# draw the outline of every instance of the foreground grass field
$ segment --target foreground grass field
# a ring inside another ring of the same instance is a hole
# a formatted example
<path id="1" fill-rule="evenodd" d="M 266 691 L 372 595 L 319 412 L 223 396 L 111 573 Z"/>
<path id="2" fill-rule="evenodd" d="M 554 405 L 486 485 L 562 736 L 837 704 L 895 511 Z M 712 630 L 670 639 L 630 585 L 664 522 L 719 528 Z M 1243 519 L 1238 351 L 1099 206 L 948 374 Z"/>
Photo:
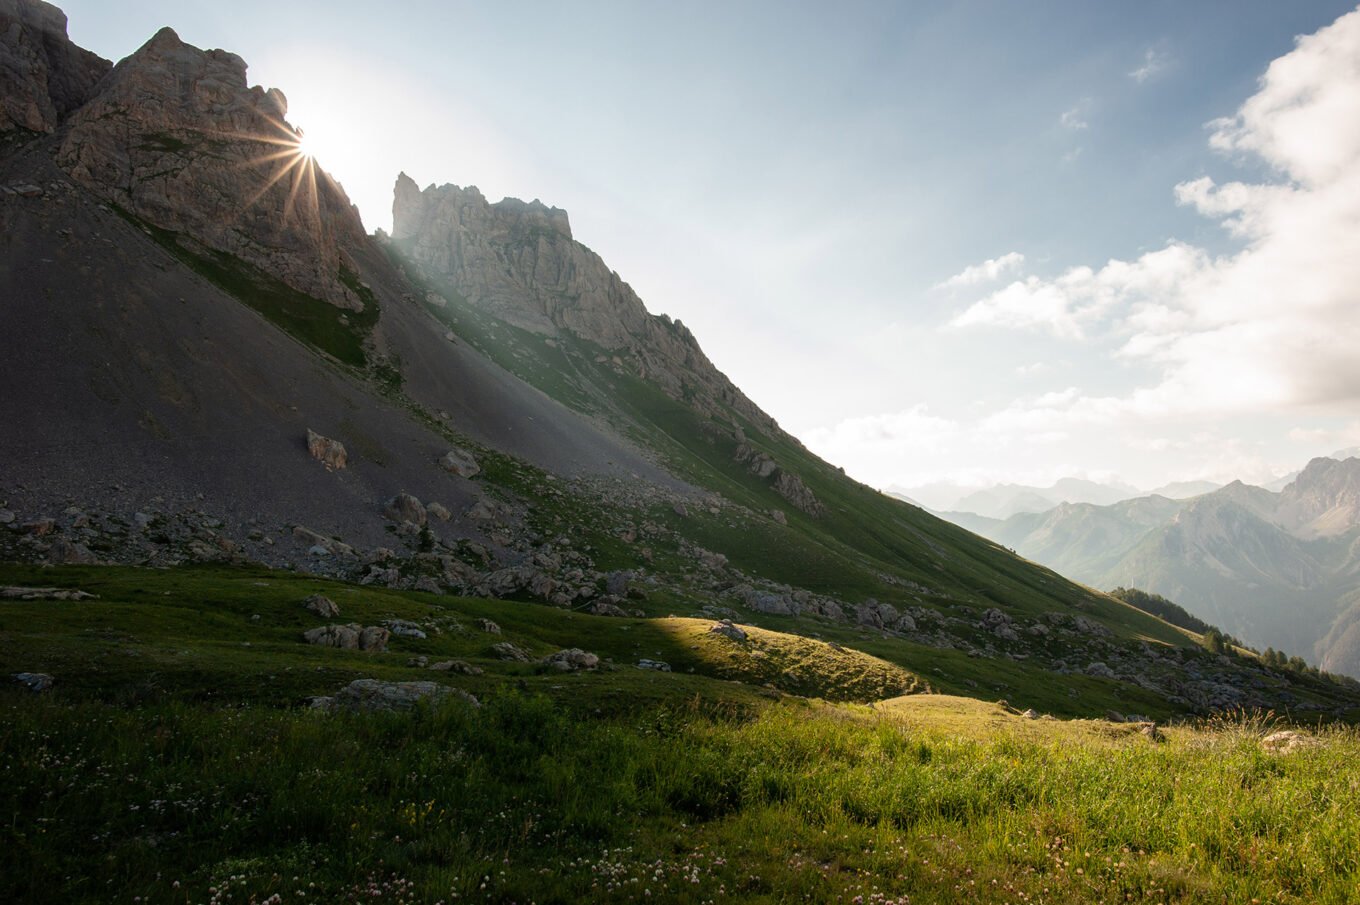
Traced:
<path id="1" fill-rule="evenodd" d="M 819 902 L 1355 902 L 1360 851 L 1359 739 L 1349 731 L 1322 734 L 1316 745 L 1281 754 L 1263 751 L 1257 724 L 1175 730 L 1160 744 L 1124 727 L 1078 722 L 1022 723 L 989 704 L 923 696 L 923 709 L 784 702 L 738 718 L 709 712 L 700 704 L 583 720 L 545 698 L 504 694 L 477 710 L 460 702 L 403 715 L 338 716 L 255 707 L 164 705 L 129 711 L 113 706 L 10 695 L 0 703 L 0 800 L 9 819 L 0 835 L 0 899 L 11 902 L 346 902 L 806 901 Z"/>
<path id="2" fill-rule="evenodd" d="M 1008 706 L 924 691 L 927 685 L 902 665 L 843 645 L 752 627 L 741 645 L 709 632 L 710 621 L 654 613 L 647 619 L 604 619 L 537 606 L 362 589 L 261 570 L 44 570 L 6 566 L 0 583 L 82 586 L 97 600 L 0 601 L 0 670 L 51 672 L 57 683 L 40 695 L 11 680 L 0 690 L 0 902 L 860 902 L 1360 902 L 1360 735 L 1351 729 L 1306 729 L 1292 750 L 1271 749 L 1262 739 L 1280 726 L 1260 715 L 1162 728 L 1158 737 L 1102 720 L 1025 719 Z M 305 704 L 358 678 L 434 680 L 478 695 L 480 708 L 458 699 L 401 713 L 324 713 Z M 428 638 L 396 637 L 384 655 L 304 644 L 301 631 L 324 622 L 300 603 L 320 588 L 340 604 L 342 621 L 418 620 Z M 564 674 L 494 656 L 505 641 L 538 658 L 568 645 L 588 648 L 605 659 L 601 670 Z M 482 673 L 432 672 L 419 658 L 460 657 Z M 672 672 L 637 669 L 638 658 L 664 658 Z"/>

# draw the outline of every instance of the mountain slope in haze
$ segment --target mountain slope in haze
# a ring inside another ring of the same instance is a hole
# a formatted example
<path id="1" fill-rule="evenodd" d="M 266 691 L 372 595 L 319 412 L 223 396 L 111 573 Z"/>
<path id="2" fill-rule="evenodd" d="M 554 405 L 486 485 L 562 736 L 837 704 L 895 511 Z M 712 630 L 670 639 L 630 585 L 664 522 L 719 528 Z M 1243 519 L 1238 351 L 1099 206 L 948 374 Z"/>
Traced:
<path id="1" fill-rule="evenodd" d="M 1360 663 L 1348 628 L 1356 619 L 1348 610 L 1360 588 L 1360 564 L 1355 546 L 1360 535 L 1360 459 L 1316 458 L 1278 493 L 1237 482 L 1182 502 L 1151 496 L 1104 507 L 1061 506 L 1042 517 L 1026 515 L 988 522 L 948 513 L 959 522 L 1075 579 L 1098 587 L 1135 586 L 1172 598 L 1194 614 L 1253 644 L 1308 657 L 1331 671 L 1360 675 Z"/>
<path id="2" fill-rule="evenodd" d="M 394 237 L 370 237 L 337 185 L 297 153 L 281 92 L 249 87 L 243 61 L 228 52 L 193 49 L 166 29 L 97 80 L 74 109 L 39 79 L 26 84 L 35 108 L 63 111 L 50 131 L 12 128 L 0 148 L 0 301 L 7 330 L 0 332 L 0 423 L 0 556 L 53 563 L 254 561 L 386 587 L 509 599 L 619 616 L 642 606 L 832 637 L 916 673 L 938 689 L 1040 702 L 1051 712 L 1129 711 L 1160 716 L 1243 705 L 1345 711 L 1353 693 L 1340 686 L 1270 678 L 1254 660 L 1204 655 L 1192 635 L 1014 556 L 992 543 L 853 481 L 784 432 L 715 368 L 683 325 L 653 314 L 599 258 L 572 238 L 566 214 L 539 204 L 489 203 L 470 190 L 397 184 Z M 45 4 L 22 0 L 27 17 L 0 35 L 8 55 L 42 45 L 51 59 L 79 58 Z"/>

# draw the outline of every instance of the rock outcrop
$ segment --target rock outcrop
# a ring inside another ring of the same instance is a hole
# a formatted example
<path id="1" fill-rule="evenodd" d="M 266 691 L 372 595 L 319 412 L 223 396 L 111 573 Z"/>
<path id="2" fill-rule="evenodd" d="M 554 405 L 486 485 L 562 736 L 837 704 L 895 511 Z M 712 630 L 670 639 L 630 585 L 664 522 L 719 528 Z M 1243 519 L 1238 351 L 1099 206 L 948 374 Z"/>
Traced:
<path id="1" fill-rule="evenodd" d="M 343 469 L 347 466 L 347 451 L 342 442 L 321 435 L 308 428 L 307 435 L 307 444 L 309 453 L 328 468 L 336 470 Z"/>
<path id="2" fill-rule="evenodd" d="M 112 66 L 110 62 L 73 44 L 67 36 L 67 18 L 60 9 L 40 0 L 0 0 L 0 135 L 18 129 L 41 133 L 52 133 L 67 115 L 93 98 L 96 85 Z"/>
<path id="3" fill-rule="evenodd" d="M 712 365 L 686 326 L 663 315 L 651 315 L 638 295 L 598 255 L 574 239 L 566 211 L 513 198 L 491 204 L 476 187 L 432 186 L 422 190 L 403 172 L 395 185 L 393 239 L 431 276 L 447 282 L 472 303 L 516 326 L 551 337 L 566 331 L 609 351 L 621 366 L 654 383 L 673 398 L 684 399 L 709 416 L 723 416 L 726 407 L 769 430 L 778 431 L 777 425 Z"/>
<path id="4" fill-rule="evenodd" d="M 247 86 L 245 61 L 224 50 L 200 50 L 181 41 L 174 31 L 166 27 L 103 78 L 94 97 L 70 116 L 56 160 L 77 182 L 152 225 L 180 234 L 197 254 L 227 253 L 264 271 L 294 289 L 344 308 L 360 310 L 363 306 L 351 253 L 368 241 L 358 214 L 339 185 L 300 151 L 298 133 L 286 122 L 287 102 L 281 91 Z"/>
<path id="5" fill-rule="evenodd" d="M 475 707 L 480 705 L 476 697 L 462 690 L 428 681 L 394 682 L 371 679 L 359 679 L 353 681 L 334 695 L 315 698 L 310 702 L 313 708 L 332 712 L 339 711 L 369 712 L 410 710 L 423 700 L 436 702 L 449 698 L 458 698 Z"/>

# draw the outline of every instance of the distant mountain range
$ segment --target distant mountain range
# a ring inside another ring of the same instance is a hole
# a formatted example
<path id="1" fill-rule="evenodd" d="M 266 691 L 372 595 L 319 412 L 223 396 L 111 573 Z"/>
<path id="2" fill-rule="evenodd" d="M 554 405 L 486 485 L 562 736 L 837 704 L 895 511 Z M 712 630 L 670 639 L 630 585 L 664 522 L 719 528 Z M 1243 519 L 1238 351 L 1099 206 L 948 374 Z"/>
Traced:
<path id="1" fill-rule="evenodd" d="M 1144 495 L 1158 495 L 1174 499 L 1185 499 L 1218 489 L 1222 485 L 1207 481 L 1174 482 L 1147 492 L 1127 483 L 1115 481 L 1106 483 L 1068 477 L 1059 480 L 1049 487 L 1042 487 L 1008 483 L 976 488 L 941 482 L 911 488 L 890 490 L 891 495 L 936 511 L 958 512 L 978 515 L 993 519 L 1005 519 L 1017 514 L 1046 512 L 1064 503 L 1087 503 L 1097 505 L 1108 505 Z"/>
<path id="2" fill-rule="evenodd" d="M 1020 512 L 1000 520 L 965 512 L 942 513 L 945 517 L 1076 580 L 1100 588 L 1137 587 L 1163 595 L 1254 646 L 1271 647 L 1302 656 L 1330 671 L 1360 676 L 1360 458 L 1315 458 L 1278 492 L 1238 482 L 1182 501 L 1155 494 L 1103 505 L 1064 502 L 1045 512 Z"/>

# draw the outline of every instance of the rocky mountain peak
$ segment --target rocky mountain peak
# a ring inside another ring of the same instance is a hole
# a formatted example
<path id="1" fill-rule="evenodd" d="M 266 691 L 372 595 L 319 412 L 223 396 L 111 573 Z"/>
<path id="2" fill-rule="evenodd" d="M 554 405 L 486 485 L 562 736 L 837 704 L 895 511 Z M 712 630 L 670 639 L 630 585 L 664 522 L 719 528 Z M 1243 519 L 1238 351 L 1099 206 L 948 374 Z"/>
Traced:
<path id="1" fill-rule="evenodd" d="M 73 44 L 67 36 L 67 18 L 61 10 L 41 0 L 0 0 L 0 134 L 19 129 L 41 133 L 53 132 L 64 116 L 90 99 L 97 83 L 112 66 L 110 62 Z"/>
<path id="2" fill-rule="evenodd" d="M 230 254 L 260 268 L 298 290 L 346 308 L 362 307 L 345 274 L 356 270 L 350 254 L 368 241 L 358 214 L 340 186 L 298 150 L 298 134 L 286 120 L 287 102 L 281 91 L 248 86 L 246 62 L 225 50 L 203 50 L 184 43 L 172 29 L 165 27 L 100 81 L 96 94 L 67 119 L 56 160 L 75 180 L 137 217 L 215 251 Z"/>
<path id="3" fill-rule="evenodd" d="M 573 238 L 567 211 L 548 205 L 511 198 L 492 204 L 475 188 L 448 184 L 421 189 L 403 172 L 396 181 L 393 210 L 393 239 L 428 277 L 453 289 L 469 302 L 520 328 L 549 336 L 571 334 L 600 347 L 636 375 L 654 383 L 674 398 L 683 398 L 705 413 L 722 419 L 729 408 L 775 431 L 778 426 L 712 365 L 689 330 L 667 316 L 650 314 L 638 294 L 594 252 Z"/>
<path id="4" fill-rule="evenodd" d="M 1279 519 L 1299 536 L 1307 538 L 1334 536 L 1350 530 L 1360 524 L 1360 459 L 1350 458 L 1340 461 L 1330 458 L 1321 457 L 1311 460 L 1294 481 L 1280 492 Z"/>

